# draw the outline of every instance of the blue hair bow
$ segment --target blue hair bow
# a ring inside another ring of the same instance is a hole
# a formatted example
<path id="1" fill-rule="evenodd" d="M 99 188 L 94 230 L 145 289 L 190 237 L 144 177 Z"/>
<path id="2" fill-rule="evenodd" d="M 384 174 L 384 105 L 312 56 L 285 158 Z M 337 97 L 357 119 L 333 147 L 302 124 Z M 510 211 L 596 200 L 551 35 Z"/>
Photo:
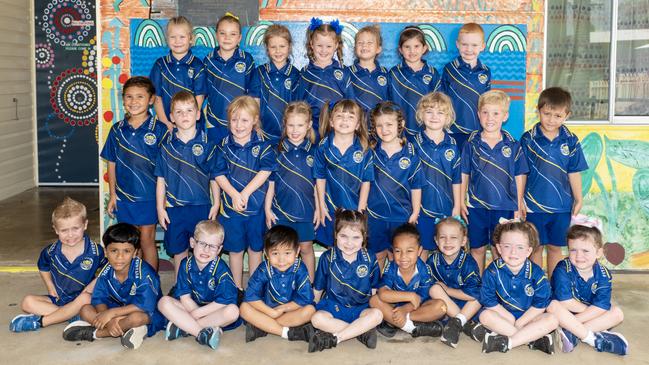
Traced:
<path id="1" fill-rule="evenodd" d="M 456 216 L 443 217 L 439 217 L 435 219 L 434 223 L 437 224 L 442 220 L 447 218 L 451 218 L 456 220 L 465 228 L 467 228 L 467 225 L 463 218 L 459 215 L 454 215 Z"/>
<path id="2" fill-rule="evenodd" d="M 310 21 L 309 29 L 310 31 L 314 31 L 322 25 L 323 23 L 322 19 L 318 18 L 312 17 Z"/>
<path id="3" fill-rule="evenodd" d="M 341 25 L 338 19 L 336 19 L 332 21 L 331 20 L 330 25 L 337 35 L 340 35 L 344 27 Z"/>
<path id="4" fill-rule="evenodd" d="M 313 17 L 310 19 L 309 30 L 312 32 L 318 29 L 318 28 L 324 24 L 323 20 L 319 18 Z M 341 34 L 342 31 L 344 27 L 341 25 L 338 19 L 332 20 L 329 24 L 334 31 L 337 35 Z"/>

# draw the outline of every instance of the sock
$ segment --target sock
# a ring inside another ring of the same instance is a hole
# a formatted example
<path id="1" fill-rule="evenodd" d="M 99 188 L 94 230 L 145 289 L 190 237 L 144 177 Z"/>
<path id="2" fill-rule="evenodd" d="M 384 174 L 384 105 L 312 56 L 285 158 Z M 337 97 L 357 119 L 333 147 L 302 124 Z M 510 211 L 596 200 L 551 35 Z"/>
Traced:
<path id="1" fill-rule="evenodd" d="M 587 335 L 584 339 L 581 340 L 585 343 L 586 343 L 592 347 L 596 346 L 595 345 L 595 336 L 593 332 L 591 331 L 589 331 Z"/>
<path id="2" fill-rule="evenodd" d="M 508 337 L 508 343 L 507 347 L 509 351 L 510 350 L 512 349 L 512 342 L 511 338 Z"/>
<path id="3" fill-rule="evenodd" d="M 38 322 L 40 327 L 42 328 L 43 326 L 43 316 L 39 316 Z"/>
<path id="4" fill-rule="evenodd" d="M 289 329 L 288 327 L 284 327 L 283 326 L 282 331 L 281 337 L 285 339 L 288 339 L 288 333 Z"/>
<path id="5" fill-rule="evenodd" d="M 454 317 L 460 320 L 462 326 L 466 325 L 467 319 L 463 314 L 459 313 Z"/>
<path id="6" fill-rule="evenodd" d="M 406 332 L 408 333 L 412 333 L 415 328 L 414 324 L 410 318 L 409 312 L 406 317 L 406 320 L 404 325 L 401 329 Z"/>
<path id="7" fill-rule="evenodd" d="M 337 333 L 333 333 L 333 336 L 336 338 L 337 342 L 335 343 L 339 344 L 341 341 L 341 340 L 338 335 Z"/>
<path id="8" fill-rule="evenodd" d="M 99 336 L 98 338 L 96 334 L 97 330 L 96 328 L 93 332 L 93 339 L 98 340 L 99 340 Z"/>

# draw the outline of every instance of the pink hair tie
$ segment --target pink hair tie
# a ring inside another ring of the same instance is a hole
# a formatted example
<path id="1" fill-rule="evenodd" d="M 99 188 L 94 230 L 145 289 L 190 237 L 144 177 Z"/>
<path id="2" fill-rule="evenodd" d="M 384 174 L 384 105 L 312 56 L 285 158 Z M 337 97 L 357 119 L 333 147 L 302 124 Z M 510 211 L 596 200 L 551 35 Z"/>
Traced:
<path id="1" fill-rule="evenodd" d="M 581 214 L 577 214 L 579 215 L 573 216 L 571 218 L 571 226 L 574 225 L 579 225 L 591 228 L 596 228 L 600 230 L 601 232 L 603 225 L 602 227 L 602 223 L 600 219 L 595 217 L 591 217 Z"/>

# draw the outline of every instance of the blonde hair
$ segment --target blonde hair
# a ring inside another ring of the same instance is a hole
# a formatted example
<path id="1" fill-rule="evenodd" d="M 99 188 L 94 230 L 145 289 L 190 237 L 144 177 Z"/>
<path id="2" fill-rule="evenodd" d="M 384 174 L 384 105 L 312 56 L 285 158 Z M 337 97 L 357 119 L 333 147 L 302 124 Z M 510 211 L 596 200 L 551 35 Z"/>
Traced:
<path id="1" fill-rule="evenodd" d="M 532 223 L 528 222 L 523 222 L 515 221 L 501 224 L 498 224 L 495 228 L 492 239 L 493 244 L 499 244 L 501 239 L 502 235 L 507 232 L 519 232 L 527 236 L 529 245 L 532 249 L 536 249 L 539 245 L 539 236 L 538 232 L 536 228 Z"/>
<path id="2" fill-rule="evenodd" d="M 480 95 L 478 103 L 478 110 L 482 109 L 484 105 L 498 105 L 502 106 L 504 111 L 507 112 L 509 111 L 510 103 L 510 97 L 506 93 L 501 90 L 490 90 Z"/>
<path id="3" fill-rule="evenodd" d="M 425 95 L 418 101 L 416 112 L 416 118 L 417 122 L 421 127 L 423 124 L 423 116 L 426 110 L 427 109 L 436 107 L 447 113 L 448 117 L 446 122 L 443 128 L 448 129 L 455 120 L 456 116 L 450 97 L 441 92 L 433 92 Z"/>
<path id="4" fill-rule="evenodd" d="M 186 90 L 181 90 L 172 96 L 170 103 L 170 111 L 173 112 L 175 107 L 178 103 L 192 103 L 196 109 L 200 109 L 199 108 L 197 101 L 194 95 L 190 92 Z"/>
<path id="5" fill-rule="evenodd" d="M 405 119 L 402 111 L 400 107 L 391 101 L 385 101 L 377 104 L 370 112 L 370 129 L 369 134 L 376 137 L 371 143 L 372 147 L 376 146 L 377 141 L 380 139 L 376 132 L 376 121 L 380 116 L 387 115 L 394 117 L 398 124 L 398 134 L 402 147 L 407 141 L 403 134 L 405 127 Z"/>
<path id="6" fill-rule="evenodd" d="M 333 27 L 332 28 L 330 24 L 324 23 L 318 27 L 314 30 L 307 29 L 306 43 L 307 55 L 310 61 L 314 61 L 315 59 L 314 52 L 311 46 L 311 42 L 314 40 L 315 36 L 319 34 L 325 36 L 331 36 L 337 44 L 336 52 L 335 52 L 339 62 L 342 64 L 343 60 L 343 44 L 341 35 L 336 33 Z"/>
<path id="7" fill-rule="evenodd" d="M 167 31 L 168 33 L 170 27 L 173 26 L 187 26 L 190 34 L 190 37 L 193 41 L 193 26 L 190 20 L 183 16 L 176 16 L 178 17 L 173 17 L 169 19 L 169 21 L 167 25 Z"/>
<path id="8" fill-rule="evenodd" d="M 467 226 L 462 219 L 454 216 L 449 216 L 441 219 L 435 224 L 435 241 L 439 236 L 440 228 L 445 225 L 454 226 L 458 227 L 462 235 L 462 238 L 467 237 L 468 231 Z M 468 240 L 462 245 L 464 250 L 464 251 L 468 252 L 470 250 L 468 246 Z"/>
<path id="9" fill-rule="evenodd" d="M 377 42 L 377 47 L 382 47 L 382 39 L 380 27 L 380 26 L 376 24 L 374 25 L 369 25 L 362 28 L 356 33 L 354 41 L 355 47 L 356 49 L 356 44 L 358 41 L 359 36 L 364 33 L 368 33 L 374 36 Z"/>
<path id="10" fill-rule="evenodd" d="M 256 121 L 254 127 L 253 127 L 258 134 L 261 134 L 261 130 L 262 131 L 259 117 L 260 113 L 259 105 L 255 99 L 247 95 L 242 95 L 233 99 L 231 103 L 227 106 L 227 113 L 228 121 L 230 121 L 234 115 L 242 110 L 244 110 L 250 114 Z"/>
<path id="11" fill-rule="evenodd" d="M 84 222 L 87 221 L 87 210 L 84 204 L 69 197 L 65 197 L 63 201 L 56 207 L 52 213 L 52 224 L 56 225 L 56 221 L 75 217 L 80 217 Z"/>
<path id="12" fill-rule="evenodd" d="M 238 18 L 232 14 L 228 13 L 225 14 L 225 15 L 218 19 L 215 29 L 218 33 L 218 30 L 221 24 L 227 22 L 233 23 L 237 25 L 239 29 L 239 33 L 241 34 L 241 24 Z"/>
<path id="13" fill-rule="evenodd" d="M 265 33 L 263 38 L 263 42 L 266 48 L 267 53 L 270 39 L 274 37 L 284 38 L 289 44 L 289 56 L 292 49 L 292 37 L 290 31 L 285 26 L 277 24 L 273 24 L 268 27 Z"/>
<path id="14" fill-rule="evenodd" d="M 202 220 L 196 224 L 194 231 L 194 237 L 195 239 L 200 236 L 207 235 L 216 235 L 216 238 L 219 243 L 223 243 L 224 239 L 224 229 L 222 225 L 218 221 L 210 220 Z"/>
<path id="15" fill-rule="evenodd" d="M 471 22 L 473 23 L 467 23 L 463 25 L 460 29 L 458 35 L 458 39 L 460 34 L 464 34 L 473 33 L 477 33 L 481 35 L 484 40 L 484 38 L 485 34 L 483 29 L 479 24 L 475 23 Z"/>
<path id="16" fill-rule="evenodd" d="M 369 146 L 369 138 L 363 109 L 354 101 L 350 99 L 342 99 L 335 103 L 331 111 L 327 102 L 322 106 L 321 110 L 319 124 L 320 122 L 320 134 L 323 138 L 327 135 L 332 132 L 333 128 L 332 123 L 333 116 L 337 113 L 346 112 L 355 114 L 357 118 L 357 127 L 355 130 L 355 134 L 359 139 L 364 152 Z"/>
<path id="17" fill-rule="evenodd" d="M 360 231 L 362 235 L 363 239 L 362 247 L 366 247 L 367 243 L 368 222 L 368 218 L 366 213 L 360 211 L 338 208 L 335 212 L 334 221 L 335 219 L 334 230 L 334 245 L 337 245 L 336 238 L 338 232 L 343 229 L 350 226 Z"/>
<path id="18" fill-rule="evenodd" d="M 303 101 L 297 101 L 289 103 L 284 112 L 283 119 L 283 123 L 282 134 L 279 143 L 278 148 L 280 152 L 284 152 L 283 142 L 288 138 L 286 125 L 288 121 L 289 116 L 294 115 L 303 115 L 306 119 L 309 125 L 309 129 L 307 131 L 306 137 L 312 144 L 315 143 L 315 133 L 313 129 L 312 115 L 312 111 L 310 105 Z"/>

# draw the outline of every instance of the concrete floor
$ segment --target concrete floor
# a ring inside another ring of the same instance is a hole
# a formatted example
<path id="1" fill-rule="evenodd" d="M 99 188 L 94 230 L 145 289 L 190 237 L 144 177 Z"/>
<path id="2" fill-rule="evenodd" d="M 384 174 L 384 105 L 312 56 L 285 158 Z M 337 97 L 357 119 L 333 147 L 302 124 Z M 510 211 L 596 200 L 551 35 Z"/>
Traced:
<path id="1" fill-rule="evenodd" d="M 517 364 L 584 364 L 600 362 L 608 364 L 649 364 L 649 340 L 645 332 L 649 325 L 649 282 L 646 275 L 619 274 L 614 277 L 614 299 L 624 309 L 626 320 L 616 330 L 622 332 L 630 342 L 630 354 L 624 358 L 608 354 L 601 354 L 582 344 L 571 354 L 556 353 L 551 356 L 522 347 L 505 354 L 481 354 L 479 345 L 465 337 L 461 338 L 458 349 L 453 350 L 440 343 L 438 339 L 413 339 L 401 333 L 392 339 L 380 338 L 376 350 L 369 350 L 356 341 L 349 341 L 322 353 L 308 354 L 306 343 L 285 341 L 271 335 L 249 344 L 244 343 L 244 331 L 242 327 L 225 334 L 217 352 L 199 345 L 191 338 L 180 339 L 170 343 L 165 341 L 161 333 L 147 340 L 138 351 L 130 351 L 122 348 L 117 340 L 108 339 L 89 343 L 73 343 L 63 341 L 60 336 L 64 325 L 51 326 L 34 333 L 13 334 L 7 329 L 10 319 L 20 312 L 18 305 L 25 294 L 46 292 L 37 273 L 32 271 L 42 246 L 56 238 L 51 229 L 50 219 L 51 209 L 67 194 L 87 204 L 90 219 L 89 232 L 94 239 L 98 239 L 98 194 L 96 189 L 85 188 L 65 189 L 43 188 L 31 190 L 0 203 L 0 290 L 2 294 L 0 301 L 0 364 L 24 363 L 51 364 L 63 362 L 68 365 L 90 363 L 94 365 L 114 363 L 161 364 L 214 363 L 241 364 L 389 364 Z M 163 290 L 168 290 L 172 278 L 170 272 L 162 272 Z"/>

